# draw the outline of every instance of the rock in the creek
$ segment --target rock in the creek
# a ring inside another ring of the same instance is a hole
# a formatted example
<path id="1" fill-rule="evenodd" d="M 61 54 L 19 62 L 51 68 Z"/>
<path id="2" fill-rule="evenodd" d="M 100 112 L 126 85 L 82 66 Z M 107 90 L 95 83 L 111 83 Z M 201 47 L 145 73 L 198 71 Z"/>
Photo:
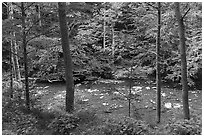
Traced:
<path id="1" fill-rule="evenodd" d="M 86 102 L 90 99 L 82 99 L 83 102 Z"/>
<path id="2" fill-rule="evenodd" d="M 169 103 L 165 103 L 164 106 L 166 108 L 171 109 L 172 107 L 172 103 L 168 102 Z"/>
<path id="3" fill-rule="evenodd" d="M 143 88 L 139 86 L 133 86 L 132 88 L 135 90 L 141 90 Z"/>
<path id="4" fill-rule="evenodd" d="M 101 104 L 105 106 L 109 105 L 109 104 L 105 102 L 103 103 Z"/>
<path id="5" fill-rule="evenodd" d="M 146 87 L 147 90 L 150 90 L 150 87 Z"/>
<path id="6" fill-rule="evenodd" d="M 179 108 L 183 105 L 182 104 L 178 103 L 173 103 L 173 108 Z"/>

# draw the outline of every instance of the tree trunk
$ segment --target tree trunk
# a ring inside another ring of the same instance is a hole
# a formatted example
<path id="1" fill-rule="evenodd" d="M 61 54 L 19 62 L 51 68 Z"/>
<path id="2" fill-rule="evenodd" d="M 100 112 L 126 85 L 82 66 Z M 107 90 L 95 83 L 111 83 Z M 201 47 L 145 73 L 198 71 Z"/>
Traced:
<path id="1" fill-rule="evenodd" d="M 114 37 L 115 39 L 114 33 L 114 29 L 113 22 L 111 28 L 112 26 L 112 55 L 114 58 L 115 50 L 115 41 Z"/>
<path id="2" fill-rule="evenodd" d="M 11 51 L 12 55 L 13 67 L 15 79 L 20 82 L 21 77 L 20 72 L 18 59 L 17 52 L 17 46 L 16 41 L 14 38 L 11 42 L 11 47 L 12 47 Z M 9 14 L 9 18 L 12 19 L 13 19 L 13 7 L 12 3 L 10 3 L 8 4 L 9 8 L 9 12 L 10 10 Z M 13 37 L 15 38 L 15 32 L 12 32 Z"/>
<path id="3" fill-rule="evenodd" d="M 180 11 L 180 6 L 178 2 L 173 3 L 175 4 L 175 14 L 178 22 L 179 28 L 180 45 L 181 67 L 182 80 L 181 78 L 182 86 L 182 91 L 183 107 L 184 119 L 190 119 L 189 106 L 188 97 L 188 93 L 187 76 L 187 68 L 186 53 L 185 36 L 185 28 L 183 20 L 183 16 L 182 18 Z"/>
<path id="4" fill-rule="evenodd" d="M 72 66 L 72 59 L 70 53 L 69 41 L 68 32 L 67 24 L 66 19 L 66 3 L 64 2 L 59 2 L 58 5 L 59 18 L 60 24 L 61 40 L 63 52 L 65 66 L 65 70 L 66 86 L 66 111 L 69 112 L 73 112 L 74 108 L 74 85 L 73 81 Z"/>
<path id="5" fill-rule="evenodd" d="M 21 82 L 20 80 L 21 80 L 20 68 L 19 63 L 18 56 L 17 56 L 18 54 L 17 50 L 18 52 L 17 48 L 18 50 L 16 40 L 13 40 L 12 44 L 13 42 L 13 50 L 14 56 L 13 54 L 14 60 L 14 66 L 15 70 L 14 74 L 15 74 L 16 81 Z M 15 31 L 13 34 L 14 38 L 15 36 Z"/>
<path id="6" fill-rule="evenodd" d="M 130 118 L 131 114 L 131 101 L 132 87 L 132 77 L 133 73 L 132 75 L 133 69 L 133 62 L 131 59 L 130 65 L 131 63 L 130 67 L 131 69 L 129 73 L 129 90 L 128 103 L 128 109 L 129 113 L 128 113 Z"/>
<path id="7" fill-rule="evenodd" d="M 20 80 L 20 73 L 18 60 L 17 53 L 17 46 L 16 41 L 17 40 L 13 39 L 11 41 L 11 50 L 12 56 L 11 54 L 12 59 L 13 71 L 15 77 L 17 81 Z M 9 10 L 9 19 L 13 19 L 13 7 L 12 3 L 10 3 L 8 4 Z M 12 34 L 15 39 L 15 32 L 11 32 L 11 36 Z"/>
<path id="8" fill-rule="evenodd" d="M 15 32 L 11 32 L 11 35 L 13 35 L 14 39 L 13 38 L 10 42 L 10 55 L 11 71 L 10 80 L 11 80 L 10 84 L 11 88 L 10 86 L 10 93 L 11 91 L 10 95 L 12 99 L 13 97 L 13 75 L 15 78 L 15 80 L 20 82 L 21 77 L 20 72 L 18 60 L 17 53 L 17 46 L 15 38 Z M 8 10 L 9 8 L 8 12 L 9 10 L 8 17 L 9 19 L 13 19 L 13 7 L 12 3 L 8 3 Z"/>
<path id="9" fill-rule="evenodd" d="M 13 68 L 12 55 L 12 41 L 10 44 L 10 97 L 13 98 Z"/>
<path id="10" fill-rule="evenodd" d="M 106 15 L 105 11 L 106 13 L 105 2 L 104 4 L 104 13 L 103 26 L 103 49 L 105 52 L 106 44 Z"/>
<path id="11" fill-rule="evenodd" d="M 13 98 L 13 73 L 15 68 L 14 67 L 14 60 L 13 55 L 14 57 L 13 52 L 13 42 L 11 39 L 10 44 L 10 97 Z M 8 18 L 11 19 L 13 18 L 13 7 L 11 3 L 8 3 Z"/>
<path id="12" fill-rule="evenodd" d="M 25 73 L 24 71 L 25 75 L 25 95 L 27 110 L 30 110 L 30 102 L 29 93 L 29 89 L 28 74 L 27 59 L 27 49 L 26 38 L 26 34 L 25 29 L 26 31 L 26 25 L 25 23 L 26 17 L 24 3 L 25 2 L 21 2 L 21 11 L 22 15 L 21 19 L 22 23 L 22 41 L 23 47 L 24 53 L 23 51 L 24 59 L 24 69 Z"/>
<path id="13" fill-rule="evenodd" d="M 157 94 L 157 123 L 161 122 L 160 121 L 161 113 L 161 82 L 160 67 L 160 36 L 161 20 L 161 4 L 162 3 L 158 2 L 158 21 L 157 26 L 158 24 L 157 36 L 156 49 L 157 53 L 156 60 L 156 78 Z"/>
<path id="14" fill-rule="evenodd" d="M 40 28 L 42 26 L 41 19 L 40 8 L 40 4 L 37 4 L 36 7 L 36 11 L 38 15 L 38 19 L 39 21 L 38 22 Z"/>

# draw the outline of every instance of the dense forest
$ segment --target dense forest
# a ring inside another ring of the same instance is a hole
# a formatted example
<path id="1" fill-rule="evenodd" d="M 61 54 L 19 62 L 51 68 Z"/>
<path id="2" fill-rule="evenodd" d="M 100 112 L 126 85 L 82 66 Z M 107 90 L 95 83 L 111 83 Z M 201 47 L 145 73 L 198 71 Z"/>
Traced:
<path id="1" fill-rule="evenodd" d="M 2 2 L 2 134 L 13 135 L 88 135 L 150 135 L 169 134 L 178 135 L 201 134 L 202 130 L 202 3 L 195 2 L 83 2 Z"/>

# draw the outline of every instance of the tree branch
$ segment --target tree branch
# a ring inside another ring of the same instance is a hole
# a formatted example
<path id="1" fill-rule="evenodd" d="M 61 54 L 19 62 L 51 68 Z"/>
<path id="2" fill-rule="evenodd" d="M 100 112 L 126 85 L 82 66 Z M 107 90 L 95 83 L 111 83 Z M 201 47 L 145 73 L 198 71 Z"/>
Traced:
<path id="1" fill-rule="evenodd" d="M 26 29 L 26 36 L 29 32 L 34 26 L 35 25 L 41 20 L 39 19 L 31 25 L 28 29 L 27 31 Z"/>
<path id="2" fill-rule="evenodd" d="M 36 2 L 31 3 L 29 6 L 28 6 L 24 9 L 26 10 L 34 4 Z"/>
<path id="3" fill-rule="evenodd" d="M 43 33 L 37 35 L 31 38 L 26 41 L 26 44 L 30 41 L 42 35 L 47 34 L 47 31 L 50 31 L 58 27 L 59 26 L 56 26 L 54 27 L 49 30 L 48 30 Z"/>
<path id="4" fill-rule="evenodd" d="M 158 7 L 157 7 L 153 5 L 148 2 L 146 4 L 158 10 Z"/>
<path id="5" fill-rule="evenodd" d="M 12 2 L 12 4 L 18 6 L 16 7 L 21 8 L 21 6 L 14 2 Z"/>
<path id="6" fill-rule="evenodd" d="M 69 26 L 68 24 L 69 30 L 70 32 L 74 27 L 76 25 L 75 22 L 76 24 L 76 20 L 75 18 Z"/>
<path id="7" fill-rule="evenodd" d="M 8 7 L 8 6 L 4 1 L 2 4 L 7 7 Z"/>
<path id="8" fill-rule="evenodd" d="M 182 17 L 182 21 L 184 18 L 190 10 L 192 8 L 189 8 Z"/>

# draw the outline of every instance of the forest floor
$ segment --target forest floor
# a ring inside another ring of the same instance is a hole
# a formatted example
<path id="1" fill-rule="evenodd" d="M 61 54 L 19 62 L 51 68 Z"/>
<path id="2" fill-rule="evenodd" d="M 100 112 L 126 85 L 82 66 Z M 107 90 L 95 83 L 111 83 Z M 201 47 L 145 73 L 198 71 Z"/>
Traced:
<path id="1" fill-rule="evenodd" d="M 84 121 L 79 124 L 78 128 L 77 128 L 70 134 L 100 134 L 99 128 L 102 127 L 107 120 L 113 120 L 119 121 L 124 117 L 128 117 L 129 113 L 128 101 L 127 97 L 129 90 L 129 83 L 125 81 L 121 80 L 99 80 L 89 84 L 77 84 L 75 88 L 75 113 L 81 114 L 81 117 L 84 117 Z M 158 125 L 156 122 L 156 89 L 155 84 L 151 81 L 133 81 L 132 84 L 132 89 L 131 91 L 132 95 L 130 111 L 130 117 L 135 119 L 144 121 L 154 129 L 155 129 L 154 134 L 164 134 L 164 127 L 168 122 L 173 120 L 175 121 L 183 118 L 182 111 L 182 97 L 181 90 L 175 89 L 168 87 L 163 86 L 161 95 L 162 95 L 161 121 Z M 36 88 L 36 96 L 38 99 L 37 104 L 35 101 L 35 108 L 39 109 L 33 109 L 33 113 L 32 116 L 38 117 L 38 128 L 42 130 L 37 133 L 27 133 L 30 134 L 53 134 L 46 126 L 55 116 L 53 116 L 60 113 L 64 113 L 65 107 L 65 84 L 38 84 Z M 189 99 L 190 111 L 192 115 L 197 117 L 202 118 L 202 96 L 200 90 L 189 91 Z M 7 126 L 5 123 L 2 128 L 11 130 L 11 125 Z M 79 113 L 83 111 L 84 113 Z"/>

